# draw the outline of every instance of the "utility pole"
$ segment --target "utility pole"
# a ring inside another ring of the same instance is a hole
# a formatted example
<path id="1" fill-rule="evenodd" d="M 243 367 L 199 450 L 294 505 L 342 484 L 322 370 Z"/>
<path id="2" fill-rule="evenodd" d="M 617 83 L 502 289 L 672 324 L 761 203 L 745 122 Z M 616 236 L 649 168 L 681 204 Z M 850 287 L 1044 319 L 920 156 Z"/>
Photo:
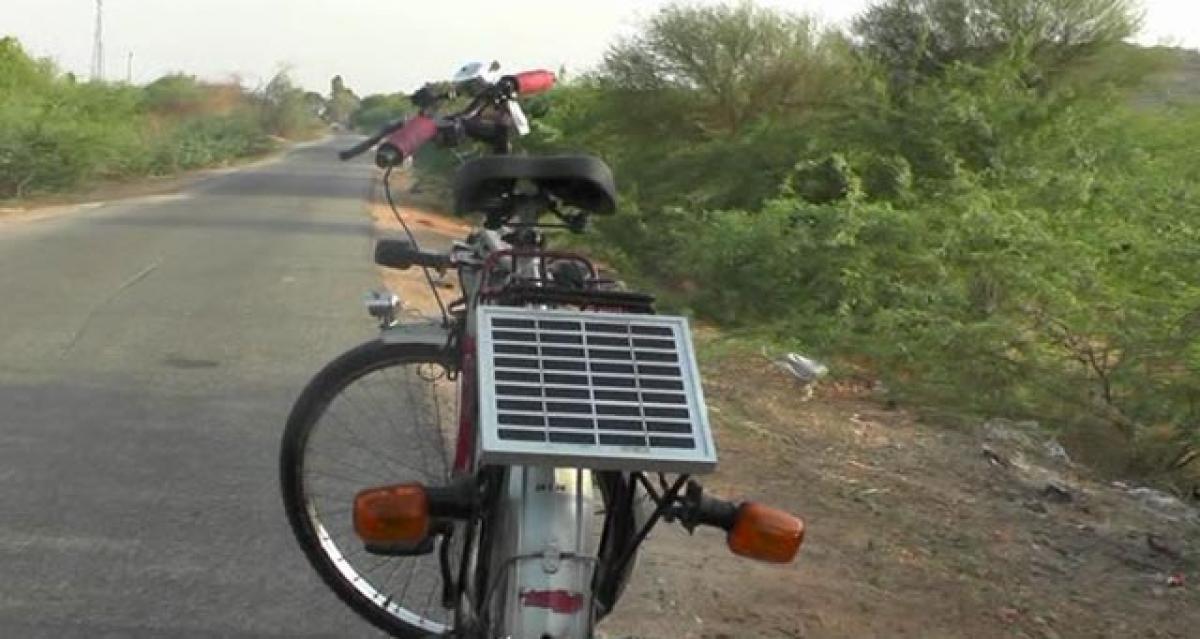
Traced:
<path id="1" fill-rule="evenodd" d="M 103 0 L 96 0 L 96 16 L 94 36 L 91 76 L 93 81 L 102 81 L 104 70 L 103 35 Z"/>
<path id="2" fill-rule="evenodd" d="M 127 65 L 126 84 L 132 84 L 133 65 L 134 53 L 133 51 L 129 51 L 127 58 Z"/>

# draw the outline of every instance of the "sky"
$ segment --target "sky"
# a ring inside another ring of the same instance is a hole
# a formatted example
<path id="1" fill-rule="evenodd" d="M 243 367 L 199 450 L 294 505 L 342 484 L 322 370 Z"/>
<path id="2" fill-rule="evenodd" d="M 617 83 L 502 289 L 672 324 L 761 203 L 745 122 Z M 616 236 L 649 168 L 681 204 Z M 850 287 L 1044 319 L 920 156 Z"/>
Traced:
<path id="1" fill-rule="evenodd" d="M 124 79 L 131 68 L 134 83 L 148 82 L 168 72 L 183 72 L 214 80 L 236 77 L 252 88 L 286 67 L 304 87 L 327 93 L 331 77 L 340 73 L 349 87 L 360 94 L 413 90 L 425 81 L 443 79 L 468 60 L 497 60 L 509 71 L 543 68 L 585 69 L 597 63 L 614 37 L 634 31 L 638 22 L 668 0 L 453 0 L 449 1 L 377 0 L 104 0 L 105 78 Z M 34 56 L 53 58 L 61 68 L 85 77 L 90 69 L 96 0 L 0 0 L 0 36 L 15 35 Z M 1200 0 L 1143 0 L 1147 27 L 1138 40 L 1150 44 L 1164 43 L 1200 48 Z M 762 4 L 810 13 L 832 24 L 845 23 L 869 4 L 869 0 L 758 0 Z"/>

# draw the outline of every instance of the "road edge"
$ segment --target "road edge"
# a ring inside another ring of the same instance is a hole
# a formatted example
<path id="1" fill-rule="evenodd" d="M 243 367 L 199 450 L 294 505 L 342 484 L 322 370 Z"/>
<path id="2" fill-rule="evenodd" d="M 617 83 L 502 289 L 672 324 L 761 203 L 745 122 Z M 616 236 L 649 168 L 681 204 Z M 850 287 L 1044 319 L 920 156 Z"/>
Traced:
<path id="1" fill-rule="evenodd" d="M 241 158 L 228 165 L 191 170 L 168 176 L 144 176 L 125 183 L 110 183 L 109 186 L 130 185 L 130 190 L 115 197 L 88 200 L 88 194 L 79 194 L 80 200 L 74 202 L 71 193 L 55 194 L 40 202 L 34 201 L 30 206 L 0 207 L 0 225 L 28 223 L 97 209 L 108 205 L 144 201 L 155 201 L 180 195 L 183 191 L 236 172 L 268 165 L 279 161 L 294 150 L 322 144 L 332 138 L 332 133 L 316 139 L 289 143 L 262 155 Z M 102 185 L 92 190 L 97 191 L 104 189 Z M 62 197 L 67 201 L 52 201 Z M 153 184 L 157 180 L 161 180 L 160 184 Z"/>

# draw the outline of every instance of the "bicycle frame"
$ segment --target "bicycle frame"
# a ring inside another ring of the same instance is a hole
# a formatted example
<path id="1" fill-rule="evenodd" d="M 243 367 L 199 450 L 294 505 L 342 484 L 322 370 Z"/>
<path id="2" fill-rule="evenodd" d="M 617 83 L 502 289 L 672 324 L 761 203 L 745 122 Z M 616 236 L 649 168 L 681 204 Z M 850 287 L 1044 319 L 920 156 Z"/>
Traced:
<path id="1" fill-rule="evenodd" d="M 564 464 L 563 458 L 537 456 L 500 458 L 486 467 L 479 462 L 482 428 L 479 400 L 482 383 L 476 324 L 493 313 L 478 311 L 482 305 L 495 304 L 558 312 L 560 306 L 638 314 L 653 313 L 653 296 L 603 289 L 592 264 L 580 256 L 544 250 L 536 227 L 541 213 L 554 212 L 568 229 L 581 232 L 589 212 L 613 212 L 616 198 L 572 201 L 533 179 L 510 178 L 504 194 L 467 210 L 487 213 L 487 221 L 463 242 L 456 242 L 449 256 L 425 254 L 415 249 L 416 239 L 405 225 L 411 245 L 376 257 L 378 264 L 395 267 L 457 268 L 464 300 L 455 303 L 453 320 L 442 305 L 444 325 L 396 325 L 385 308 L 382 341 L 446 347 L 452 353 L 460 388 L 458 426 L 453 472 L 457 485 L 438 516 L 468 522 L 458 578 L 449 574 L 446 536 L 441 551 L 445 606 L 455 608 L 454 636 L 463 639 L 588 639 L 596 618 L 611 611 L 630 572 L 638 547 L 659 520 L 677 520 L 690 532 L 699 524 L 724 529 L 733 552 L 768 561 L 791 561 L 803 536 L 803 521 L 751 503 L 735 504 L 703 495 L 702 487 L 683 473 L 669 483 L 660 464 L 658 489 L 652 485 L 641 466 L 594 466 L 613 470 L 505 464 L 504 459 Z M 469 107 L 437 124 L 429 116 L 445 96 L 423 89 L 412 97 L 422 114 L 406 122 L 398 122 L 340 155 L 343 160 L 363 152 L 391 135 L 377 153 L 377 163 L 390 167 L 437 134 L 453 140 L 463 136 L 488 144 L 497 155 L 511 152 L 510 133 L 527 131 L 516 95 L 543 90 L 553 83 L 552 73 L 536 72 L 506 78 L 476 97 Z M 569 283 L 584 277 L 579 271 L 557 271 L 559 259 L 576 260 L 590 269 L 590 279 L 571 288 L 553 280 Z M 485 125 L 474 120 L 489 104 L 507 112 L 511 122 Z M 603 493 L 605 512 L 603 531 L 597 535 L 595 493 Z M 453 534 L 445 520 L 436 521 L 441 526 L 427 536 Z M 503 271 L 505 282 L 492 281 L 494 273 Z M 602 194 L 613 191 L 610 175 Z M 536 189 L 531 195 L 523 186 L 531 181 Z M 702 411 L 702 394 L 692 394 Z M 499 262 L 512 259 L 505 270 Z"/>
<path id="2" fill-rule="evenodd" d="M 502 484 L 497 493 L 486 539 L 476 539 L 476 545 L 486 543 L 488 584 L 473 584 L 483 592 L 483 601 L 473 601 L 477 622 L 490 637 L 554 637 L 558 639 L 583 639 L 590 636 L 593 606 L 591 588 L 596 561 L 594 485 L 590 470 L 513 466 L 504 469 Z M 494 256 L 513 253 L 513 249 L 496 230 L 479 229 L 472 233 L 470 243 L 457 245 L 460 283 L 467 306 L 460 318 L 459 364 L 460 386 L 457 442 L 453 469 L 456 477 L 468 477 L 479 471 L 474 459 L 478 433 L 476 396 L 479 386 L 475 350 L 474 319 L 489 268 L 495 266 Z M 430 341 L 445 344 L 450 334 L 447 328 L 399 326 L 384 328 L 384 341 Z M 517 277 L 536 278 L 543 275 L 540 255 L 514 255 Z M 532 224 L 538 212 L 530 211 L 518 224 Z"/>

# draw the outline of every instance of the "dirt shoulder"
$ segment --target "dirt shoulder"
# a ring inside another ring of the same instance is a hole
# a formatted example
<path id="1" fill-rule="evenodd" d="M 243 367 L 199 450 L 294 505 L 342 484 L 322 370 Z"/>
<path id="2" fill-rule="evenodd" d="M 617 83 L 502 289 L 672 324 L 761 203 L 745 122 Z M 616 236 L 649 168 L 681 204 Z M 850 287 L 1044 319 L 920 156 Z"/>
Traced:
<path id="1" fill-rule="evenodd" d="M 626 596 L 600 630 L 610 637 L 649 639 L 780 637 L 905 637 L 924 638 L 1193 637 L 1200 620 L 1200 520 L 1191 506 L 1163 501 L 1165 496 L 1096 480 L 1031 428 L 997 421 L 967 432 L 922 424 L 907 411 L 888 408 L 852 387 L 825 386 L 809 401 L 799 384 L 762 355 L 719 350 L 720 335 L 701 330 L 705 392 L 718 445 L 721 467 L 705 483 L 717 493 L 763 501 L 805 516 L 810 528 L 799 560 L 792 566 L 764 565 L 736 558 L 726 551 L 721 535 L 700 530 L 694 538 L 669 525 L 661 526 L 650 539 Z M 385 271 L 384 281 L 416 308 L 433 309 L 420 272 Z M 414 227 L 461 238 L 466 225 L 406 206 L 401 212 Z M 385 204 L 372 211 L 384 229 L 399 228 Z"/>
<path id="2" fill-rule="evenodd" d="M 746 563 L 725 553 L 717 536 L 692 540 L 673 532 L 660 532 L 650 543 L 634 587 L 607 628 L 615 635 L 643 638 L 694 637 L 1190 637 L 1200 619 L 1200 595 L 1196 587 L 1200 533 L 1194 510 L 1160 507 L 1137 491 L 1091 480 L 1085 470 L 1037 451 L 1044 444 L 1016 425 L 996 423 L 975 432 L 950 431 L 923 424 L 903 410 L 890 410 L 860 395 L 825 391 L 806 403 L 793 380 L 763 357 L 732 354 L 712 359 L 704 364 L 705 388 L 722 462 L 709 484 L 725 493 L 768 502 L 804 515 L 810 528 L 798 563 L 785 568 Z"/>

